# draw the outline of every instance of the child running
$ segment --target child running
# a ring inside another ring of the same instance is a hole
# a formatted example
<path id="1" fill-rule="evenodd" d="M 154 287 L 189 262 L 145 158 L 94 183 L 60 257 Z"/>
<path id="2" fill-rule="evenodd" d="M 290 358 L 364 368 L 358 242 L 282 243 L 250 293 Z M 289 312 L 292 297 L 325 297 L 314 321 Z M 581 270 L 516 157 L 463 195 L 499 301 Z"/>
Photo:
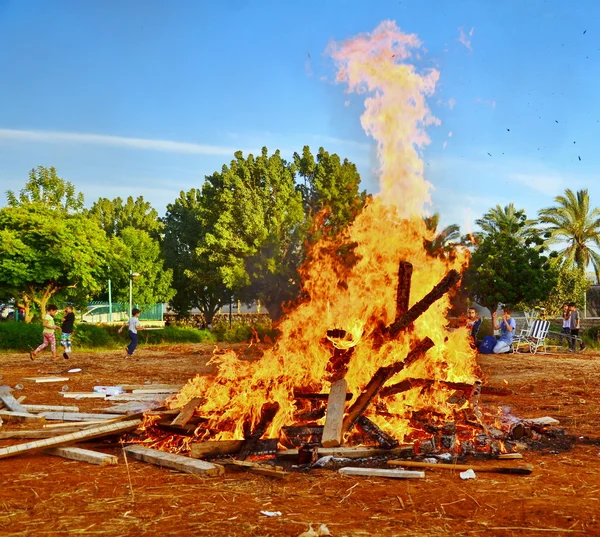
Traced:
<path id="1" fill-rule="evenodd" d="M 125 348 L 126 352 L 125 358 L 132 358 L 138 342 L 138 336 L 137 331 L 145 329 L 141 325 L 139 320 L 140 310 L 136 308 L 134 308 L 131 313 L 132 313 L 131 317 L 119 328 L 118 333 L 121 333 L 124 327 L 127 325 L 129 326 L 128 331 L 130 339 L 130 344 Z"/>
<path id="2" fill-rule="evenodd" d="M 62 329 L 54 324 L 54 317 L 58 311 L 57 305 L 49 304 L 46 309 L 46 313 L 43 319 L 43 343 L 36 348 L 35 350 L 30 352 L 31 361 L 37 358 L 37 354 L 49 345 L 51 346 L 52 358 L 58 358 L 56 351 L 56 345 L 55 330 L 59 330 Z"/>
<path id="3" fill-rule="evenodd" d="M 74 326 L 75 316 L 72 306 L 66 306 L 64 314 L 63 321 L 61 327 L 62 332 L 61 335 L 61 345 L 64 349 L 63 356 L 64 359 L 69 359 L 72 348 L 71 347 L 71 337 L 74 330 Z"/>

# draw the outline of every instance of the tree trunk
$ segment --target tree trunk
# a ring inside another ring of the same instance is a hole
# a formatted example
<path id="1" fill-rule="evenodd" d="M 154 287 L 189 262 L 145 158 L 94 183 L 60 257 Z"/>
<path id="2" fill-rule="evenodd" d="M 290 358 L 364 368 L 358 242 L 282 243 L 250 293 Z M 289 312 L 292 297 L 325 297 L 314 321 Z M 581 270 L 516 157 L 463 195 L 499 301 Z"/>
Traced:
<path id="1" fill-rule="evenodd" d="M 279 300 L 273 299 L 269 299 L 264 301 L 270 317 L 273 322 L 277 322 L 281 317 L 283 313 L 283 309 L 282 304 Z"/>

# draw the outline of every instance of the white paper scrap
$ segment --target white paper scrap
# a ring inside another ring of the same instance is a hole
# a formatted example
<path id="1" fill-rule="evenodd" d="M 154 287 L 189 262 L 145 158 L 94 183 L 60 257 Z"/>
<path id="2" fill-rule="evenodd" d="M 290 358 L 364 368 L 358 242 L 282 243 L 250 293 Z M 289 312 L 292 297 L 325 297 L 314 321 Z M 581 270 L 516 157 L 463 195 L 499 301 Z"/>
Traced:
<path id="1" fill-rule="evenodd" d="M 460 473 L 460 475 L 461 479 L 465 480 L 470 479 L 474 479 L 476 478 L 476 474 L 475 473 L 472 469 L 469 469 L 465 471 Z"/>
<path id="2" fill-rule="evenodd" d="M 282 514 L 281 512 L 277 511 L 274 512 L 270 511 L 260 511 L 260 513 L 268 517 L 272 517 L 281 516 Z"/>

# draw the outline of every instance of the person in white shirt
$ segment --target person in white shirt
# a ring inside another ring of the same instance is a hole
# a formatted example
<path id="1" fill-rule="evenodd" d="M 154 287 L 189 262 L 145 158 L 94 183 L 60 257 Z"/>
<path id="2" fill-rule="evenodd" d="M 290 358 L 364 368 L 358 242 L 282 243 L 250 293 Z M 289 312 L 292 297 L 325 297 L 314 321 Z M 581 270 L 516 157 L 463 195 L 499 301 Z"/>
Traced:
<path id="1" fill-rule="evenodd" d="M 144 330 L 144 327 L 141 325 L 139 320 L 140 310 L 136 308 L 134 308 L 131 313 L 132 313 L 131 317 L 119 328 L 118 333 L 121 333 L 124 327 L 128 325 L 128 331 L 130 339 L 129 345 L 125 347 L 126 353 L 125 358 L 131 358 L 137 346 L 138 342 L 138 330 Z"/>

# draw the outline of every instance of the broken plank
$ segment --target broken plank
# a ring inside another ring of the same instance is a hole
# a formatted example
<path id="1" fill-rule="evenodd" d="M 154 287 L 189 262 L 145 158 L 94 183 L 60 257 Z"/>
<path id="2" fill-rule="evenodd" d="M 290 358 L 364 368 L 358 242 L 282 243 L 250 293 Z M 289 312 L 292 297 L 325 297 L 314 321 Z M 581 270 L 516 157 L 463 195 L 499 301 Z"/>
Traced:
<path id="1" fill-rule="evenodd" d="M 170 389 L 176 387 L 180 389 L 184 385 L 172 384 L 119 384 L 122 388 L 127 391 L 149 389 Z"/>
<path id="2" fill-rule="evenodd" d="M 39 422 L 44 422 L 44 417 L 26 412 L 16 412 L 4 410 L 0 410 L 0 417 L 7 423 L 19 423 L 27 421 L 30 422 L 34 421 Z"/>
<path id="3" fill-rule="evenodd" d="M 196 443 L 192 443 L 190 447 L 190 456 L 193 458 L 201 458 L 222 455 L 229 455 L 238 453 L 244 443 L 244 440 L 221 440 L 219 441 L 209 441 Z"/>
<path id="4" fill-rule="evenodd" d="M 119 462 L 116 456 L 90 450 L 76 447 L 56 447 L 44 450 L 44 453 L 72 460 L 79 461 L 102 466 L 111 465 L 115 465 Z"/>
<path id="5" fill-rule="evenodd" d="M 344 378 L 334 382 L 331 387 L 328 399 L 325 423 L 321 442 L 324 447 L 334 447 L 341 445 L 343 433 L 342 428 L 344 416 L 347 387 L 347 382 Z"/>
<path id="6" fill-rule="evenodd" d="M 119 404 L 104 408 L 94 409 L 95 412 L 110 414 L 127 414 L 145 412 L 156 408 L 163 404 L 159 401 L 130 401 L 125 403 Z"/>
<path id="7" fill-rule="evenodd" d="M 518 467 L 520 466 L 485 466 L 479 465 L 457 464 L 429 463 L 423 462 L 396 460 L 391 460 L 386 463 L 390 465 L 420 468 L 425 468 L 455 471 L 463 471 L 471 469 L 476 472 L 484 472 L 519 475 L 527 475 L 531 474 L 533 470 L 533 466 L 529 465 Z"/>
<path id="8" fill-rule="evenodd" d="M 318 453 L 319 457 L 328 456 L 332 456 L 338 458 L 363 458 L 372 457 L 380 455 L 399 455 L 413 452 L 414 448 L 413 444 L 405 444 L 390 450 L 386 450 L 376 447 L 342 447 L 326 448 L 322 447 L 318 448 Z M 276 457 L 283 459 L 297 458 L 298 454 L 298 449 L 291 449 L 276 452 Z"/>
<path id="9" fill-rule="evenodd" d="M 241 468 L 255 474 L 281 479 L 286 477 L 290 474 L 284 471 L 282 466 L 274 466 L 246 461 L 241 461 L 230 459 L 220 461 L 220 464 Z"/>
<path id="10" fill-rule="evenodd" d="M 172 387 L 156 388 L 152 388 L 136 389 L 132 390 L 132 394 L 139 394 L 143 395 L 154 394 L 168 394 L 177 393 L 181 390 L 182 386 L 170 386 Z"/>
<path id="11" fill-rule="evenodd" d="M 112 422 L 117 420 L 115 418 L 110 420 L 94 420 L 78 422 L 74 422 L 54 423 L 44 424 L 43 428 L 48 429 L 71 428 L 78 430 L 86 427 L 95 426 L 99 424 L 107 423 Z"/>
<path id="12" fill-rule="evenodd" d="M 406 479 L 425 478 L 425 472 L 421 471 L 411 471 L 388 469 L 353 467 L 345 467 L 339 469 L 339 473 L 343 475 L 356 476 L 381 477 L 401 479 Z"/>
<path id="13" fill-rule="evenodd" d="M 261 408 L 261 415 L 254 429 L 245 436 L 244 444 L 237 456 L 239 460 L 244 460 L 250 455 L 258 441 L 266 431 L 275 417 L 280 407 L 279 403 L 276 402 L 272 403 L 264 403 Z"/>
<path id="14" fill-rule="evenodd" d="M 106 394 L 97 392 L 57 392 L 65 398 L 81 399 L 85 398 L 89 398 L 106 399 Z"/>
<path id="15" fill-rule="evenodd" d="M 27 413 L 27 411 L 22 404 L 17 401 L 11 394 L 6 391 L 0 391 L 0 399 L 6 408 L 7 407 L 11 411 L 23 413 Z"/>
<path id="16" fill-rule="evenodd" d="M 90 439 L 121 434 L 134 430 L 142 423 L 142 420 L 137 419 L 128 421 L 108 424 L 76 432 L 61 435 L 51 438 L 0 448 L 0 459 L 40 450 L 50 447 L 58 447 L 71 444 Z"/>
<path id="17" fill-rule="evenodd" d="M 121 394 L 107 397 L 107 401 L 157 401 L 162 402 L 173 394 Z"/>
<path id="18" fill-rule="evenodd" d="M 184 456 L 165 452 L 136 445 L 125 448 L 127 455 L 139 460 L 160 466 L 165 467 L 183 472 L 208 476 L 219 476 L 224 474 L 224 470 L 223 466 Z"/>
<path id="19" fill-rule="evenodd" d="M 203 404 L 207 400 L 202 397 L 194 397 L 182 408 L 180 412 L 171 423 L 171 425 L 176 426 L 183 426 L 187 424 L 187 423 L 193 415 L 197 407 Z"/>
<path id="20" fill-rule="evenodd" d="M 64 382 L 69 380 L 69 377 L 49 376 L 44 376 L 42 377 L 27 377 L 22 379 L 25 381 L 40 383 Z"/>
<path id="21" fill-rule="evenodd" d="M 26 410 L 31 413 L 48 412 L 79 412 L 79 407 L 75 406 L 48 405 L 38 405 L 28 404 L 23 406 Z"/>
<path id="22" fill-rule="evenodd" d="M 113 419 L 114 416 L 107 414 L 100 414 L 72 412 L 42 412 L 38 415 L 44 416 L 47 420 L 76 421 L 105 420 Z"/>

